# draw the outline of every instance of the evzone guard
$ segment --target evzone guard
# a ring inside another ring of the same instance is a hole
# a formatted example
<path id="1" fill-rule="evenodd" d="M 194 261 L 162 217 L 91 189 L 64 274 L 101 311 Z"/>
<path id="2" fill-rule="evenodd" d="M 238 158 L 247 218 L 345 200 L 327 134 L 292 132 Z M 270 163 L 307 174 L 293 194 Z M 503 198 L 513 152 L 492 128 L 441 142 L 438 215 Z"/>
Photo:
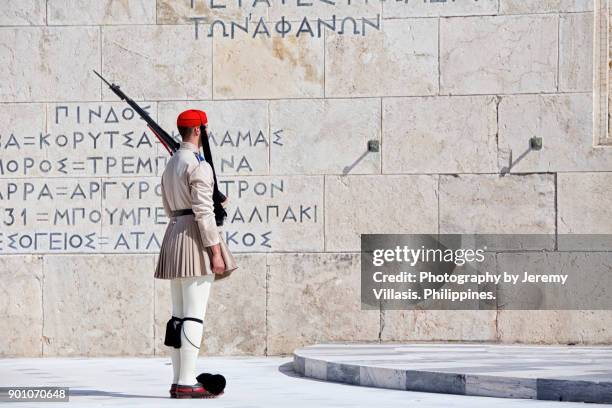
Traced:
<path id="1" fill-rule="evenodd" d="M 227 276 L 238 267 L 217 227 L 222 226 L 227 214 L 224 208 L 228 201 L 218 188 L 207 132 L 208 120 L 205 112 L 198 110 L 187 110 L 177 117 L 177 127 L 182 140 L 179 144 L 153 120 L 141 107 L 124 93 L 118 85 L 107 82 L 101 75 L 94 71 L 120 99 L 126 101 L 143 120 L 172 156 L 168 162 L 162 176 L 162 201 L 165 213 L 169 220 L 162 243 L 154 278 L 170 280 L 172 303 L 172 315 L 166 326 L 164 344 L 170 347 L 173 370 L 173 379 L 169 394 L 173 398 L 213 398 L 222 394 L 226 384 L 225 378 L 219 374 L 202 373 L 196 376 L 195 368 L 203 333 L 203 325 L 212 283 Z M 198 152 L 203 147 L 204 157 Z"/>
<path id="2" fill-rule="evenodd" d="M 172 317 L 167 323 L 164 344 L 170 347 L 173 370 L 173 381 L 170 391 L 171 397 L 182 398 L 211 398 L 222 393 L 225 383 L 223 376 L 206 374 L 196 377 L 195 368 L 203 333 L 203 323 L 212 284 L 216 274 L 224 275 L 226 268 L 220 245 L 221 240 L 215 217 L 213 195 L 215 182 L 212 167 L 199 153 L 201 142 L 206 136 L 207 117 L 204 111 L 188 110 L 178 116 L 177 125 L 182 141 L 178 150 L 168 162 L 162 176 L 162 199 L 165 212 L 170 220 L 163 239 L 154 278 L 170 280 L 172 303 Z"/>

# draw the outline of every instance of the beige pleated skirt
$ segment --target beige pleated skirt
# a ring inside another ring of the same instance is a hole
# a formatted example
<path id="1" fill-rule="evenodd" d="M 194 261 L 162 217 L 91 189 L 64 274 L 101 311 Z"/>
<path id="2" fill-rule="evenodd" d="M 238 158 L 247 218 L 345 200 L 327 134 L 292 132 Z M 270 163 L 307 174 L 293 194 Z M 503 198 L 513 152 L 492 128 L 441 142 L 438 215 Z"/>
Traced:
<path id="1" fill-rule="evenodd" d="M 202 242 L 199 229 L 193 214 L 176 217 L 168 222 L 162 242 L 154 277 L 160 279 L 169 279 L 198 276 L 212 274 L 211 262 L 207 251 Z"/>

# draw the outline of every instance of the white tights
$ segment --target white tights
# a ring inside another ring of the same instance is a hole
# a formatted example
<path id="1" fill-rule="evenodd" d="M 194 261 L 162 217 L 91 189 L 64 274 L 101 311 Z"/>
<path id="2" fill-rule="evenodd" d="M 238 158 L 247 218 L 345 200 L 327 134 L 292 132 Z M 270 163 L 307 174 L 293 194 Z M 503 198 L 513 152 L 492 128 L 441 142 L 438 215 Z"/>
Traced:
<path id="1" fill-rule="evenodd" d="M 171 279 L 172 315 L 180 318 L 187 317 L 193 317 L 205 321 L 205 317 L 211 286 L 214 280 L 214 274 L 192 277 Z M 193 385 L 197 383 L 195 368 L 203 333 L 203 324 L 195 321 L 185 320 L 182 325 L 181 336 L 181 348 L 170 347 L 173 370 L 173 383 L 184 385 Z"/>

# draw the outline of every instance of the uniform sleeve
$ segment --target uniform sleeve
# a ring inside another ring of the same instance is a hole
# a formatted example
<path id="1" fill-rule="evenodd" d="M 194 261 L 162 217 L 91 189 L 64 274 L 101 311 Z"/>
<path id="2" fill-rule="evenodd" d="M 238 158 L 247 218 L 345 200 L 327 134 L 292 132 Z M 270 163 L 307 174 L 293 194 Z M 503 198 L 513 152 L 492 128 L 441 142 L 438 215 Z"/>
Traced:
<path id="1" fill-rule="evenodd" d="M 171 209 L 168 202 L 166 195 L 165 188 L 164 189 L 163 178 L 162 181 L 161 185 L 162 189 L 162 200 L 165 214 L 167 218 L 171 218 Z"/>
<path id="2" fill-rule="evenodd" d="M 204 162 L 196 166 L 191 172 L 189 176 L 189 181 L 191 193 L 192 208 L 195 215 L 195 219 L 198 225 L 203 244 L 206 247 L 212 246 L 218 244 L 220 240 L 215 218 L 213 202 L 213 196 L 214 182 L 212 170 L 208 164 Z"/>

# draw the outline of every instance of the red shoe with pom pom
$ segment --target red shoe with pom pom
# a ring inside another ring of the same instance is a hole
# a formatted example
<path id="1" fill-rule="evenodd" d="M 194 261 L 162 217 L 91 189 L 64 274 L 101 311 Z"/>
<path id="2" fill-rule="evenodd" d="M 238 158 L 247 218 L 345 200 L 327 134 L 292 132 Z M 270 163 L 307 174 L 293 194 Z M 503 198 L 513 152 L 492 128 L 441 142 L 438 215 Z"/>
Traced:
<path id="1" fill-rule="evenodd" d="M 201 383 L 197 383 L 193 385 L 183 385 L 177 384 L 175 394 L 175 398 L 181 399 L 188 398 L 214 398 L 218 396 L 211 393 L 205 389 Z"/>

